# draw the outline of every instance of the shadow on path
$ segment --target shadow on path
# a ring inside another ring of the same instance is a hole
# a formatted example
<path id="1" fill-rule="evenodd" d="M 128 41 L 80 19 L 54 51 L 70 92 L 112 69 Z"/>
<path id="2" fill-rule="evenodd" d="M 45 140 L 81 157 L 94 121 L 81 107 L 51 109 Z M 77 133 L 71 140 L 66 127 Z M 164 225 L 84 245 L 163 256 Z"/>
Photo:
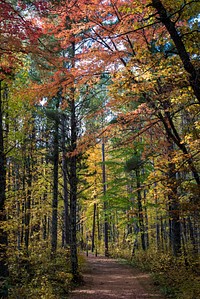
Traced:
<path id="1" fill-rule="evenodd" d="M 95 257 L 91 255 L 87 259 L 87 269 L 84 273 L 84 278 L 85 284 L 74 290 L 72 292 L 69 297 L 71 299 L 135 299 L 164 299 L 164 297 L 158 293 L 155 289 L 148 274 L 145 274 L 140 271 L 129 266 L 128 265 L 120 264 L 117 260 L 104 257 Z"/>

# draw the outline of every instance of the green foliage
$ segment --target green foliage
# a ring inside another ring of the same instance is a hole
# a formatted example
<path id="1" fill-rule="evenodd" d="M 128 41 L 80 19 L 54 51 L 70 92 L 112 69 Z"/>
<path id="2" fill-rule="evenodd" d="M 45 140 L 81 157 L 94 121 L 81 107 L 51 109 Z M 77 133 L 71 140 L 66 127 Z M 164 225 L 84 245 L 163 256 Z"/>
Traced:
<path id="1" fill-rule="evenodd" d="M 135 170 L 135 171 L 140 169 L 142 167 L 143 163 L 143 162 L 140 157 L 141 156 L 135 155 L 133 156 L 128 160 L 126 161 L 125 166 L 125 171 L 130 172 L 134 170 Z"/>
<path id="2" fill-rule="evenodd" d="M 70 273 L 69 258 L 69 253 L 67 249 L 60 249 L 57 253 L 55 257 L 52 257 L 50 251 L 40 244 L 32 248 L 30 256 L 28 257 L 21 251 L 10 257 L 10 299 L 25 298 L 37 299 L 39 298 L 48 299 L 52 299 L 67 298 L 67 295 L 70 288 L 72 276 Z"/>
<path id="3" fill-rule="evenodd" d="M 199 298 L 200 294 L 200 281 L 199 277 L 200 269 L 199 261 L 194 258 L 187 259 L 187 268 L 185 265 L 185 260 L 184 256 L 177 258 L 172 257 L 169 253 L 158 252 L 155 250 L 150 250 L 146 252 L 139 251 L 131 260 L 129 258 L 130 263 L 134 266 L 139 267 L 150 272 L 152 275 L 155 285 L 158 285 L 161 290 L 168 298 L 179 299 L 190 299 Z"/>

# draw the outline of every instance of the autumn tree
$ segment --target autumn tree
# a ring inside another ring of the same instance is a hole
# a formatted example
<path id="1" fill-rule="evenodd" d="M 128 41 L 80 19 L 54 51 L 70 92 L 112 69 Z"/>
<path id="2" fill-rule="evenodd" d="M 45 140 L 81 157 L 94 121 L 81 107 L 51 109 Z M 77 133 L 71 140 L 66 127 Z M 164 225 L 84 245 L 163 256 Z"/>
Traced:
<path id="1" fill-rule="evenodd" d="M 188 164 L 193 177 L 196 182 L 196 190 L 193 194 L 194 201 L 199 191 L 199 183 L 198 166 L 196 158 L 193 158 L 193 150 L 185 140 L 184 133 L 180 131 L 179 122 L 178 120 L 185 107 L 193 106 L 198 107 L 195 97 L 190 103 L 189 97 L 185 96 L 180 97 L 180 102 L 175 102 L 174 97 L 181 91 L 185 95 L 190 93 L 189 84 L 195 91 L 194 80 L 196 83 L 196 71 L 193 72 L 194 77 L 188 81 L 182 71 L 186 64 L 176 66 L 175 61 L 180 58 L 183 63 L 183 52 L 179 47 L 180 35 L 177 40 L 171 32 L 175 32 L 181 31 L 192 37 L 191 42 L 196 38 L 195 21 L 189 26 L 188 3 L 181 7 L 178 2 L 177 7 L 170 8 L 170 2 L 168 8 L 175 23 L 166 25 L 166 18 L 169 22 L 169 14 L 163 15 L 161 19 L 157 18 L 157 13 L 151 12 L 151 4 L 143 2 L 139 5 L 135 2 L 124 4 L 119 1 L 111 4 L 107 2 L 104 3 L 106 13 L 104 15 L 105 19 L 101 19 L 97 16 L 95 20 L 96 28 L 87 34 L 94 42 L 94 46 L 97 45 L 102 48 L 102 51 L 106 49 L 104 56 L 104 63 L 106 64 L 108 54 L 115 59 L 125 67 L 125 72 L 119 70 L 119 76 L 115 79 L 117 90 L 115 98 L 120 100 L 111 102 L 115 111 L 119 108 L 117 112 L 120 111 L 120 102 L 122 107 L 126 105 L 131 107 L 131 101 L 138 101 L 138 110 L 128 115 L 124 114 L 121 115 L 121 122 L 131 125 L 133 121 L 131 118 L 142 109 L 147 109 L 149 117 L 146 127 L 141 126 L 140 131 L 142 132 L 148 130 L 159 122 L 162 123 L 166 138 L 166 152 L 168 156 L 168 188 L 170 200 L 170 214 L 173 219 L 172 224 L 172 242 L 174 245 L 174 253 L 176 256 L 180 249 L 180 222 L 178 214 L 179 207 L 177 174 L 175 157 L 176 153 L 181 153 L 183 163 Z M 169 26 L 174 28 L 170 33 L 170 39 L 165 30 L 162 26 L 163 21 L 169 30 Z M 159 1 L 153 1 L 152 5 L 157 8 L 157 12 L 161 15 L 161 6 L 157 5 Z M 176 70 L 177 75 L 176 84 L 173 84 L 172 76 Z M 193 65 L 190 70 L 194 68 L 195 60 L 195 54 L 185 60 L 193 59 Z M 178 57 L 173 48 L 172 40 L 178 50 Z M 186 22 L 181 28 L 182 18 L 185 18 Z M 182 45 L 186 46 L 186 42 L 182 36 Z M 195 1 L 192 5 L 194 11 L 196 5 Z M 195 12 L 193 12 L 191 17 L 195 17 Z M 130 21 L 131 16 L 135 23 Z M 164 9 L 162 6 L 162 13 L 164 14 Z M 194 44 L 194 52 L 197 48 Z M 121 82 L 117 81 L 121 76 Z M 182 85 L 183 79 L 186 85 Z M 111 92 L 113 97 L 113 88 Z M 190 155 L 189 159 L 185 158 Z M 179 25 L 181 29 L 177 29 Z"/>
<path id="2" fill-rule="evenodd" d="M 70 248 L 71 271 L 75 281 L 79 280 L 77 249 L 79 235 L 83 246 L 87 233 L 92 235 L 92 247 L 104 248 L 106 254 L 114 252 L 113 244 L 117 244 L 131 255 L 141 248 L 148 255 L 147 249 L 173 255 L 178 259 L 183 252 L 185 266 L 189 265 L 188 253 L 195 256 L 199 249 L 198 231 L 199 227 L 199 122 L 198 21 L 198 1 L 140 1 L 78 1 L 1 1 L 1 63 L 0 133 L 1 193 L 1 223 L 2 277 L 8 276 L 8 257 L 11 262 L 20 256 L 18 264 L 19 277 L 31 279 L 31 274 L 35 266 L 33 256 L 37 251 L 35 243 L 47 253 L 50 246 L 56 260 L 59 255 L 60 245 Z M 7 238 L 9 256 L 6 255 Z M 20 264 L 26 264 L 20 272 Z M 104 246 L 102 240 L 103 231 L 105 239 Z M 98 146 L 102 141 L 102 151 Z M 11 266 L 11 278 L 14 272 Z"/>

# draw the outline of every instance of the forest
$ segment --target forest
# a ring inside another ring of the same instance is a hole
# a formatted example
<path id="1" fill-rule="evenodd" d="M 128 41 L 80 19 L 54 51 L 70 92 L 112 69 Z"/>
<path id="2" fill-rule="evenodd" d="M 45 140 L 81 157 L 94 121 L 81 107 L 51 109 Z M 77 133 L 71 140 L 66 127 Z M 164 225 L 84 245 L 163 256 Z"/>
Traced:
<path id="1" fill-rule="evenodd" d="M 199 264 L 200 242 L 200 117 L 200 73 L 199 38 L 200 2 L 196 0 L 102 0 L 0 0 L 0 244 L 0 298 L 10 298 L 53 299 L 66 298 L 71 285 L 80 283 L 83 260 L 82 252 L 91 252 L 96 255 L 126 259 L 129 263 L 152 273 L 166 296 L 182 299 L 197 299 L 200 295 L 200 269 Z"/>

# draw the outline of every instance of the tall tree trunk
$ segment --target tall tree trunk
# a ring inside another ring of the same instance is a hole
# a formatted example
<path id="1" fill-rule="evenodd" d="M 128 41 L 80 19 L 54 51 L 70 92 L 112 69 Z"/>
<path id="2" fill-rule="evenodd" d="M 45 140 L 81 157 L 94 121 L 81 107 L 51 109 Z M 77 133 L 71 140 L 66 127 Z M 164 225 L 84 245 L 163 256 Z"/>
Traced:
<path id="1" fill-rule="evenodd" d="M 145 239 L 146 249 L 150 248 L 149 247 L 149 236 L 148 221 L 149 223 L 148 218 L 147 203 L 146 199 L 146 195 L 147 193 L 145 189 L 144 191 L 144 211 L 145 227 Z"/>
<path id="2" fill-rule="evenodd" d="M 73 277 L 74 282 L 79 281 L 80 277 L 78 271 L 78 267 L 77 244 L 77 188 L 78 184 L 77 171 L 77 157 L 76 153 L 77 145 L 77 122 L 76 115 L 75 94 L 74 77 L 72 79 L 69 98 L 70 118 L 70 146 L 69 169 L 69 173 L 68 178 L 69 176 L 70 200 L 70 218 L 69 216 L 70 238 L 71 270 Z M 71 46 L 69 55 L 71 59 L 71 68 L 73 69 L 75 66 L 75 41 L 71 42 Z M 66 18 L 67 23 L 66 26 L 71 29 L 71 21 L 69 17 Z"/>
<path id="3" fill-rule="evenodd" d="M 43 234 L 42 232 L 43 238 L 43 240 L 46 240 L 48 238 L 49 234 L 49 216 L 47 211 L 43 216 L 42 223 L 42 228 Z M 45 182 L 44 191 L 42 201 L 43 201 L 43 205 L 46 205 L 48 190 L 48 184 L 49 183 Z M 42 157 L 41 164 L 44 165 L 43 172 L 43 176 L 46 177 L 46 168 L 48 165 L 48 159 L 46 157 Z M 42 138 L 44 138 L 45 142 L 45 148 L 48 149 L 48 144 L 46 131 L 43 128 L 42 133 Z"/>
<path id="4" fill-rule="evenodd" d="M 170 231 L 172 248 L 174 256 L 178 256 L 180 254 L 181 244 L 180 224 L 179 209 L 179 203 L 176 198 L 176 195 L 174 194 L 170 195 L 169 196 L 169 216 L 171 220 L 170 223 Z"/>
<path id="5" fill-rule="evenodd" d="M 105 197 L 104 202 L 104 207 L 103 205 L 104 211 L 104 244 L 105 256 L 109 256 L 109 252 L 108 237 L 108 223 L 107 206 L 107 202 Z M 103 136 L 102 143 L 102 176 L 103 190 L 104 198 L 106 195 L 106 175 L 105 158 L 105 145 L 104 138 Z"/>
<path id="6" fill-rule="evenodd" d="M 77 210 L 77 186 L 78 182 L 77 177 L 77 158 L 75 152 L 76 148 L 77 136 L 77 128 L 76 119 L 75 108 L 74 93 L 70 101 L 71 123 L 71 155 L 69 161 L 69 174 L 70 196 L 70 241 L 71 263 L 71 269 L 73 276 L 74 281 L 75 281 L 79 278 L 78 271 L 77 245 L 76 235 L 77 229 L 76 230 Z"/>
<path id="7" fill-rule="evenodd" d="M 156 183 L 154 184 L 155 188 L 154 194 L 155 198 L 156 212 L 155 210 L 156 215 L 155 219 L 156 221 L 155 226 L 156 224 L 156 246 L 158 251 L 160 248 L 160 226 L 159 222 L 158 209 L 157 204 L 158 206 L 158 199 L 156 187 Z"/>
<path id="8" fill-rule="evenodd" d="M 27 255 L 28 255 L 29 239 L 30 233 L 30 229 L 31 209 L 31 195 L 32 177 L 31 162 L 31 158 L 29 155 L 26 159 L 25 164 L 26 162 L 26 171 L 27 189 L 27 193 L 25 201 L 25 215 L 24 222 L 25 226 L 24 239 L 25 246 Z"/>
<path id="9" fill-rule="evenodd" d="M 139 170 L 135 170 L 136 174 L 137 194 L 138 210 L 139 226 L 141 237 L 142 250 L 146 250 L 145 235 L 144 219 L 143 212 L 142 199 L 141 192 L 140 187 L 141 189 L 140 178 L 140 171 Z"/>
<path id="10" fill-rule="evenodd" d="M 63 113 L 61 121 L 61 129 L 62 147 L 62 163 L 63 181 L 63 188 L 64 206 L 64 215 L 63 219 L 64 223 L 64 246 L 65 246 L 69 245 L 70 241 L 69 228 L 69 199 L 67 179 L 67 164 L 66 149 L 65 126 L 65 116 Z"/>
<path id="11" fill-rule="evenodd" d="M 179 32 L 178 31 L 175 24 L 170 18 L 170 14 L 166 9 L 160 0 L 152 0 L 152 5 L 157 11 L 160 17 L 160 21 L 163 23 L 167 30 L 176 47 L 177 50 L 180 58 L 187 73 L 188 71 L 190 84 L 193 90 L 195 95 L 199 102 L 200 104 L 200 77 L 199 72 L 192 63 L 189 55 L 186 49 L 182 39 Z"/>
<path id="12" fill-rule="evenodd" d="M 170 232 L 171 242 L 173 254 L 174 256 L 178 256 L 180 254 L 181 246 L 180 215 L 180 205 L 178 196 L 177 192 L 176 173 L 175 167 L 174 163 L 170 162 L 169 163 L 169 167 L 167 183 L 168 187 L 170 191 L 168 195 L 169 206 Z M 171 153 L 173 150 L 173 144 L 172 144 L 168 147 L 169 151 L 169 161 L 171 161 Z"/>
<path id="13" fill-rule="evenodd" d="M 93 218 L 92 233 L 92 249 L 91 247 L 92 252 L 94 252 L 95 244 L 95 234 L 96 220 L 96 206 L 97 208 L 96 203 L 94 203 L 93 212 Z"/>
<path id="14" fill-rule="evenodd" d="M 57 246 L 57 236 L 58 216 L 58 174 L 59 154 L 59 136 L 58 138 L 59 130 L 59 121 L 58 114 L 55 118 L 54 135 L 54 151 L 53 156 L 54 160 L 53 169 L 53 190 L 52 209 L 52 222 L 51 241 L 51 250 L 53 254 L 56 252 Z M 57 103 L 57 109 L 59 104 L 60 103 Z M 58 98 L 57 101 L 59 101 Z"/>
<path id="15" fill-rule="evenodd" d="M 189 155 L 189 151 L 181 138 L 178 133 L 175 126 L 171 115 L 169 111 L 170 107 L 171 106 L 169 101 L 167 99 L 164 104 L 164 106 L 165 110 L 164 115 L 159 111 L 157 115 L 163 124 L 166 131 L 166 134 L 168 139 L 170 143 L 175 143 L 185 156 L 190 156 L 187 160 L 188 165 L 191 172 L 197 184 L 197 195 L 193 201 L 194 205 L 195 204 L 199 202 L 200 188 L 200 179 L 199 174 L 194 164 L 193 158 Z M 154 102 L 149 98 L 147 94 L 144 93 L 144 96 L 149 104 L 155 109 L 156 112 L 157 108 Z M 158 94 L 162 94 L 162 87 L 158 79 Z"/>
<path id="16" fill-rule="evenodd" d="M 164 229 L 162 216 L 161 215 L 160 220 L 161 234 L 160 233 L 161 245 L 161 250 L 164 251 Z"/>
<path id="17" fill-rule="evenodd" d="M 197 221 L 195 221 L 196 220 L 199 218 L 196 219 L 194 216 L 193 220 L 194 218 L 194 224 L 192 222 L 190 217 L 188 217 L 188 223 L 190 235 L 190 239 L 193 246 L 193 253 L 195 256 L 198 252 L 198 235 L 199 234 L 195 233 L 197 229 Z"/>
<path id="18" fill-rule="evenodd" d="M 98 245 L 101 240 L 101 236 L 100 225 L 99 212 L 99 208 L 97 204 L 96 210 L 96 214 L 97 218 L 96 216 L 97 220 L 97 233 Z"/>
<path id="19" fill-rule="evenodd" d="M 0 298 L 7 298 L 8 296 L 8 290 L 6 281 L 8 278 L 8 273 L 7 256 L 6 251 L 8 243 L 7 233 L 4 229 L 3 227 L 6 221 L 6 212 L 5 208 L 6 194 L 6 172 L 5 157 L 4 148 L 3 127 L 3 123 L 2 92 L 2 81 L 0 81 L 0 287 Z"/>
<path id="20" fill-rule="evenodd" d="M 25 217 L 25 197 L 26 199 L 25 192 L 25 167 L 23 167 L 22 182 L 22 193 L 23 195 L 21 203 L 21 216 L 22 214 L 21 219 L 21 245 L 23 245 L 24 241 L 24 229 L 25 223 L 24 225 Z"/>

